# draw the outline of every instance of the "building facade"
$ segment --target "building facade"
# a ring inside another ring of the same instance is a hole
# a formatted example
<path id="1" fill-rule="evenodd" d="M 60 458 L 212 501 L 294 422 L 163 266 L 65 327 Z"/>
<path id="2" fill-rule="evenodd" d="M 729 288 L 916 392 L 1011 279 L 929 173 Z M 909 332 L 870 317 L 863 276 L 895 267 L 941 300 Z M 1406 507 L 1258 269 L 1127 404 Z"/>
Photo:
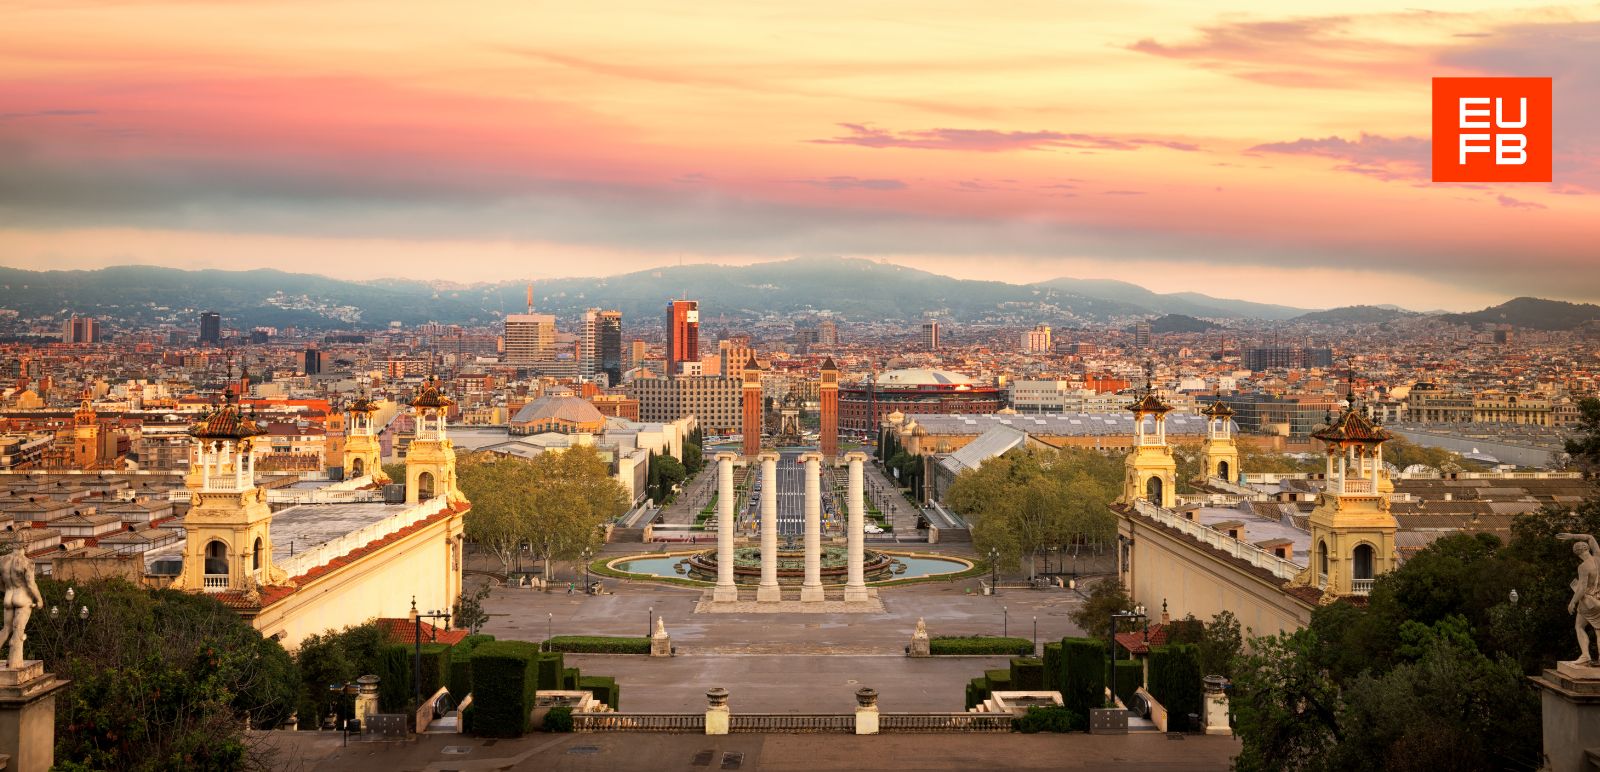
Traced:
<path id="1" fill-rule="evenodd" d="M 698 301 L 688 300 L 675 300 L 668 303 L 666 309 L 666 346 L 665 357 L 667 376 L 696 374 L 700 361 L 698 341 L 699 323 Z"/>
<path id="2" fill-rule="evenodd" d="M 629 386 L 630 395 L 639 402 L 639 419 L 645 422 L 669 422 L 688 416 L 694 416 L 707 433 L 730 433 L 738 431 L 741 421 L 743 384 L 740 378 L 686 376 L 676 378 L 664 377 L 635 379 Z"/>
<path id="3" fill-rule="evenodd" d="M 929 369 L 907 369 L 883 372 L 861 382 L 841 384 L 839 391 L 839 425 L 842 430 L 856 432 L 875 432 L 887 415 L 897 412 L 908 415 L 966 413 L 992 413 L 1004 408 L 1005 394 L 999 387 L 974 383 L 968 376 L 948 371 Z"/>

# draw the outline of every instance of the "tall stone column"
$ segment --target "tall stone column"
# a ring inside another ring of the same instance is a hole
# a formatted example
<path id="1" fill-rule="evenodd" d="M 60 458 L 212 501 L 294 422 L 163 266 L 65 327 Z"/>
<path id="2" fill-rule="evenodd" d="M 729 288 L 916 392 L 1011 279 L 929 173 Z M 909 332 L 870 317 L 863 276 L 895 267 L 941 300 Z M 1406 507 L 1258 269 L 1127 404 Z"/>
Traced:
<path id="1" fill-rule="evenodd" d="M 864 520 L 865 516 L 863 466 L 866 454 L 858 452 L 852 452 L 845 455 L 848 465 L 847 502 L 848 515 L 847 524 L 847 579 L 844 598 L 847 602 L 863 602 L 868 600 L 869 596 L 864 579 Z"/>
<path id="2" fill-rule="evenodd" d="M 760 531 L 761 575 L 756 597 L 758 602 L 776 602 L 781 600 L 781 592 L 777 577 L 778 536 L 777 501 L 777 469 L 778 455 L 774 453 L 760 453 L 762 489 L 760 508 Z"/>
<path id="3" fill-rule="evenodd" d="M 718 494 L 717 511 L 718 521 L 717 544 L 717 579 L 712 598 L 713 602 L 734 602 L 738 600 L 737 588 L 734 579 L 734 500 L 733 463 L 736 457 L 734 453 L 722 452 L 715 456 L 718 466 Z"/>
<path id="4" fill-rule="evenodd" d="M 824 600 L 824 591 L 821 579 L 821 511 L 820 454 L 813 452 L 800 455 L 800 460 L 804 465 L 804 580 L 801 591 L 801 602 L 820 602 Z"/>

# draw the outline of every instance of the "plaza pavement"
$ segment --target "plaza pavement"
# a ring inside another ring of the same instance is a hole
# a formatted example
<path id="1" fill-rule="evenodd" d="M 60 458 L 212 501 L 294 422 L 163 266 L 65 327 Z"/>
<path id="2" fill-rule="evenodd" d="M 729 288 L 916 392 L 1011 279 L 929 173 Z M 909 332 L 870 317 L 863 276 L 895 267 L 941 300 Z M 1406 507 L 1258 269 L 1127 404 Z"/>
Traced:
<path id="1" fill-rule="evenodd" d="M 1232 737 L 1182 736 L 1176 739 L 1152 733 L 1115 736 L 1022 734 L 895 734 L 868 736 L 829 734 L 790 735 L 750 734 L 719 736 L 630 733 L 533 735 L 513 740 L 489 740 L 451 735 L 424 735 L 403 743 L 354 743 L 344 749 L 338 734 L 317 732 L 252 732 L 251 740 L 276 751 L 272 768 L 286 772 L 489 772 L 501 770 L 532 770 L 628 772 L 635 770 L 755 770 L 775 772 L 809 772 L 813 770 L 888 771 L 942 770 L 1153 770 L 1176 772 L 1227 770 L 1239 746 Z"/>

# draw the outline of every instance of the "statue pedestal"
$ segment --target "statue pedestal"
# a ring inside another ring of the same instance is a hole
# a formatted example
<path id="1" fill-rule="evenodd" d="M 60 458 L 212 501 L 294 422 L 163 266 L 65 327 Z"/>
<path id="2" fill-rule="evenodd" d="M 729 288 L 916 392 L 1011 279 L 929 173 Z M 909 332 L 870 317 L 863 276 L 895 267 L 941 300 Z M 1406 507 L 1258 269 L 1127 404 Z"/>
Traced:
<path id="1" fill-rule="evenodd" d="M 931 656 L 931 650 L 930 638 L 925 635 L 913 635 L 910 646 L 909 656 L 914 657 L 927 657 Z"/>
<path id="2" fill-rule="evenodd" d="M 1530 679 L 1540 688 L 1544 752 L 1549 772 L 1580 772 L 1588 769 L 1586 755 L 1591 749 L 1600 748 L 1600 668 L 1577 662 L 1560 662 L 1555 669 L 1548 669 Z"/>
<path id="3" fill-rule="evenodd" d="M 671 649 L 670 636 L 663 631 L 659 631 L 653 634 L 650 640 L 650 657 L 670 657 L 672 653 Z"/>
<path id="4" fill-rule="evenodd" d="M 21 772 L 45 772 L 53 766 L 54 746 L 55 694 L 69 683 L 45 672 L 42 661 L 25 661 L 16 669 L 0 667 L 0 753 L 10 757 L 6 769 Z"/>

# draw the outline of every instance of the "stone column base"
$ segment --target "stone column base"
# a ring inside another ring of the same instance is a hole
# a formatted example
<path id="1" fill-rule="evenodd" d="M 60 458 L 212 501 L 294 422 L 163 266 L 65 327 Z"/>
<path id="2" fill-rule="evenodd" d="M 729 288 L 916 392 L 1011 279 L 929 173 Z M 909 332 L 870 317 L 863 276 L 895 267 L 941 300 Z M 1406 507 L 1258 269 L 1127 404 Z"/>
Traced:
<path id="1" fill-rule="evenodd" d="M 844 600 L 847 602 L 865 602 L 870 599 L 870 595 L 866 587 L 854 587 L 846 586 L 844 590 Z"/>
<path id="2" fill-rule="evenodd" d="M 9 757 L 6 769 L 24 772 L 47 772 L 54 764 L 55 694 L 70 683 L 44 671 L 42 661 L 24 661 L 20 669 L 0 668 L 0 754 Z"/>
<path id="3" fill-rule="evenodd" d="M 781 601 L 781 590 L 779 586 L 775 585 L 768 586 L 764 585 L 758 587 L 756 593 L 756 600 L 759 602 L 776 602 Z"/>
<path id="4" fill-rule="evenodd" d="M 730 721 L 730 710 L 725 706 L 718 708 L 708 708 L 705 717 L 705 735 L 729 735 Z"/>
<path id="5" fill-rule="evenodd" d="M 1600 737 L 1600 668 L 1576 662 L 1560 662 L 1555 669 L 1544 670 L 1539 676 L 1530 677 L 1541 692 L 1543 746 L 1546 759 L 1545 769 L 1554 772 L 1582 772 L 1591 768 L 1586 759 L 1591 744 L 1600 745 L 1594 738 Z"/>
<path id="6" fill-rule="evenodd" d="M 804 586 L 801 588 L 800 599 L 803 602 L 821 602 L 825 600 L 823 587 L 819 585 L 817 586 Z"/>
<path id="7" fill-rule="evenodd" d="M 870 707 L 857 707 L 855 714 L 855 735 L 874 735 L 879 733 L 879 712 L 876 706 Z"/>
<path id="8" fill-rule="evenodd" d="M 716 586 L 713 591 L 712 598 L 713 602 L 736 602 L 739 600 L 737 587 L 731 586 Z"/>
<path id="9" fill-rule="evenodd" d="M 651 647 L 649 656 L 654 657 L 669 657 L 672 655 L 669 635 L 652 635 L 650 641 Z"/>

